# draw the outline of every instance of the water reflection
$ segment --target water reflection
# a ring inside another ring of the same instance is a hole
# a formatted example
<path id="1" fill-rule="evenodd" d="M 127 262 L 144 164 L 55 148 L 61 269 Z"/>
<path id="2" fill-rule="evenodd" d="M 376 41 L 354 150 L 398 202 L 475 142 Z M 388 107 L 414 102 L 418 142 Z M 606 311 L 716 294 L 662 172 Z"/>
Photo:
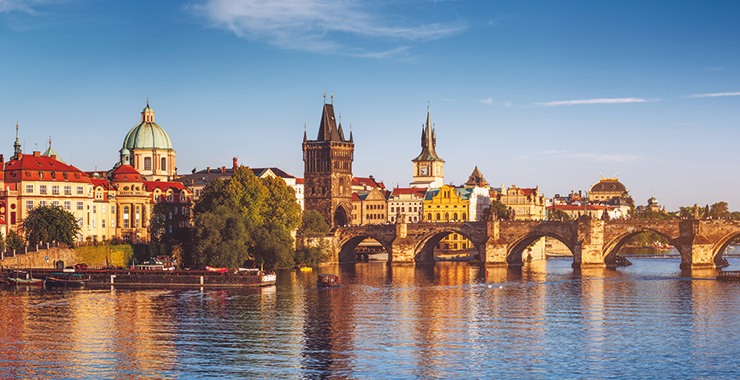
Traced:
<path id="1" fill-rule="evenodd" d="M 677 268 L 681 259 L 637 259 L 631 267 L 616 269 L 572 269 L 570 259 L 534 261 L 516 269 L 479 267 L 460 263 L 441 263 L 435 266 L 389 266 L 382 263 L 360 263 L 349 266 L 329 266 L 313 272 L 280 271 L 277 286 L 259 289 L 234 289 L 70 291 L 53 292 L 18 288 L 0 289 L 0 356 L 0 378 L 79 377 L 197 377 L 414 378 L 501 377 L 632 378 L 652 373 L 671 373 L 686 377 L 734 377 L 740 370 L 734 338 L 740 331 L 740 288 L 737 284 L 716 282 L 710 272 L 692 272 L 690 277 Z M 315 284 L 317 274 L 325 272 L 340 275 L 343 287 L 335 289 L 318 289 Z"/>

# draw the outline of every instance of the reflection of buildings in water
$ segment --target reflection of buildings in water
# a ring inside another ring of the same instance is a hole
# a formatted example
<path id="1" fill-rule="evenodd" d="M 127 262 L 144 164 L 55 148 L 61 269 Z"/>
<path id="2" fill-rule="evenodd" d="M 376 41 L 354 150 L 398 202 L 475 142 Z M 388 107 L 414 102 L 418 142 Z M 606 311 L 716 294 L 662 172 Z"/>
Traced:
<path id="1" fill-rule="evenodd" d="M 31 355 L 35 350 L 30 349 L 26 352 L 26 342 L 32 342 L 34 341 L 25 336 L 27 323 L 29 318 L 28 312 L 29 308 L 29 298 L 8 292 L 0 292 L 0 335 L 0 356 L 5 363 L 3 367 L 0 371 L 0 377 L 7 378 L 23 378 L 22 374 L 27 371 L 20 366 L 25 364 Z M 22 291 L 23 287 L 16 287 Z"/>
<path id="2" fill-rule="evenodd" d="M 340 287 L 310 290 L 306 294 L 306 302 L 304 310 L 302 362 L 302 368 L 320 378 L 326 377 L 330 374 L 341 377 L 351 369 L 349 363 L 353 358 L 354 348 L 354 305 L 351 294 Z"/>

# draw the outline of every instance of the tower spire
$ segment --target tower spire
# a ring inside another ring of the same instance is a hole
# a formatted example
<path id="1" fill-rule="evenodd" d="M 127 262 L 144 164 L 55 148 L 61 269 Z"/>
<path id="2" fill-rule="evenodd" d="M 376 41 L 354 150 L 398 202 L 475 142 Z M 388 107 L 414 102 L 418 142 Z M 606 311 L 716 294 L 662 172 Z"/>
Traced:
<path id="1" fill-rule="evenodd" d="M 14 148 L 14 157 L 15 159 L 19 159 L 21 155 L 21 145 L 19 139 L 19 124 L 17 120 L 16 125 L 16 136 L 15 141 L 13 146 Z"/>

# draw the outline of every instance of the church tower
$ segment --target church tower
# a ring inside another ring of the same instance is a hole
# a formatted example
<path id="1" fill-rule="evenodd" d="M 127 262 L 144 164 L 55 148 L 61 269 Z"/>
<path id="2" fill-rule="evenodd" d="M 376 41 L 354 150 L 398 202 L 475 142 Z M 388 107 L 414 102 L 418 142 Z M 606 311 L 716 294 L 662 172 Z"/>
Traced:
<path id="1" fill-rule="evenodd" d="M 436 154 L 436 132 L 431 121 L 430 113 L 428 108 L 427 115 L 426 124 L 422 126 L 421 143 L 422 150 L 420 154 L 412 160 L 413 164 L 413 181 L 410 185 L 411 187 L 432 188 L 440 188 L 444 183 L 444 161 Z"/>
<path id="2" fill-rule="evenodd" d="M 345 139 L 341 123 L 337 124 L 334 111 L 332 94 L 332 104 L 326 104 L 325 97 L 321 120 L 316 140 L 308 140 L 305 130 L 303 140 L 304 184 L 305 209 L 319 211 L 333 228 L 349 224 L 351 220 L 352 200 L 352 166 L 354 150 L 354 144 L 351 130 L 349 139 Z"/>

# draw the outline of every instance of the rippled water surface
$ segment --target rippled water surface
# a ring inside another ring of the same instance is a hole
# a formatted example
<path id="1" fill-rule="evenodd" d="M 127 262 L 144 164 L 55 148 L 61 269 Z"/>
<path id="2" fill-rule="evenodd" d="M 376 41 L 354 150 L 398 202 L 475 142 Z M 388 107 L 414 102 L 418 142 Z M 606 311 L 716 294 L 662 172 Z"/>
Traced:
<path id="1" fill-rule="evenodd" d="M 715 271 L 681 273 L 678 259 L 635 258 L 631 267 L 609 270 L 572 270 L 568 259 L 553 259 L 516 270 L 471 267 L 460 263 L 439 264 L 431 269 L 368 263 L 345 267 L 326 267 L 312 273 L 287 271 L 279 273 L 277 287 L 240 290 L 100 290 L 48 291 L 24 288 L 0 290 L 0 378 L 90 378 L 111 377 L 202 378 L 225 377 L 270 378 L 576 378 L 737 378 L 740 374 L 740 283 L 722 283 L 714 280 Z M 315 279 L 318 272 L 337 273 L 344 285 L 336 289 L 316 289 Z M 732 269 L 740 268 L 740 259 L 730 259 Z"/>

